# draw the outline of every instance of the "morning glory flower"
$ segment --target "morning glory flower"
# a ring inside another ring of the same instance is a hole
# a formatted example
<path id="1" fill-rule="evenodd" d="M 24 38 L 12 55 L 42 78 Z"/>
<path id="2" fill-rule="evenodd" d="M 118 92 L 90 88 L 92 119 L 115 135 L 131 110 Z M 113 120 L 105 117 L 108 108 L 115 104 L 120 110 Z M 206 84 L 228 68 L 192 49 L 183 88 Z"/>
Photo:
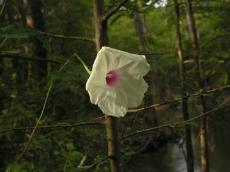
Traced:
<path id="1" fill-rule="evenodd" d="M 128 108 L 133 108 L 139 106 L 142 102 L 145 93 L 148 87 L 147 83 L 144 81 L 143 76 L 147 74 L 150 70 L 150 66 L 143 55 L 138 55 L 129 53 L 119 50 L 107 47 L 103 47 L 98 53 L 93 65 L 92 71 L 88 80 L 86 84 L 86 89 L 89 94 L 91 103 L 98 105 L 101 110 L 106 114 L 112 116 L 119 117 L 123 117 L 127 112 Z"/>

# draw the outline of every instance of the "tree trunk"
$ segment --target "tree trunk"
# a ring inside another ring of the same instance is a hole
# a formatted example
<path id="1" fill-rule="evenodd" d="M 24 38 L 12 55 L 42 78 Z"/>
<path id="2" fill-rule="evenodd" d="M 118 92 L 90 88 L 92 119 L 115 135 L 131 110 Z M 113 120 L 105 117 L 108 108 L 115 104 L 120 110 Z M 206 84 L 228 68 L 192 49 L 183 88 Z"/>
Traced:
<path id="1" fill-rule="evenodd" d="M 110 169 L 111 172 L 121 172 L 120 165 L 120 150 L 119 145 L 118 128 L 118 120 L 114 117 L 110 117 L 112 116 L 105 115 L 105 122 L 106 132 L 108 148 L 108 153 Z"/>
<path id="2" fill-rule="evenodd" d="M 100 50 L 102 46 L 108 45 L 107 27 L 107 21 L 103 19 L 104 17 L 105 12 L 104 5 L 104 0 L 93 0 L 94 9 L 95 25 L 95 34 L 96 48 L 98 52 Z"/>
<path id="3" fill-rule="evenodd" d="M 199 53 L 199 47 L 197 33 L 195 21 L 193 13 L 192 5 L 191 0 L 186 0 L 186 8 L 187 16 L 189 31 L 191 39 L 193 50 L 193 54 L 192 54 L 195 61 L 196 69 L 196 75 L 199 88 L 202 90 L 204 89 L 202 82 L 200 70 Z M 209 172 L 208 147 L 207 131 L 208 131 L 207 125 L 208 121 L 208 117 L 206 116 L 205 116 L 201 118 L 200 127 L 200 136 L 201 162 L 201 172 Z M 206 104 L 205 99 L 201 94 L 200 99 L 201 103 L 203 110 L 202 108 L 203 113 L 207 112 L 207 106 Z"/>
<path id="4" fill-rule="evenodd" d="M 147 43 L 146 36 L 147 30 L 145 22 L 143 17 L 138 11 L 134 11 L 134 22 L 137 35 L 140 41 L 139 47 L 139 51 L 142 52 L 146 52 L 147 49 L 146 48 Z M 145 111 L 144 112 L 144 126 L 147 127 L 157 126 L 158 124 L 158 120 L 156 114 L 156 112 L 154 108 L 152 108 Z M 153 82 L 153 72 L 151 71 L 146 75 L 145 79 L 149 86 L 149 88 L 145 95 L 144 100 L 144 104 L 147 106 L 153 104 L 153 96 L 151 90 L 152 90 Z"/>
<path id="5" fill-rule="evenodd" d="M 113 172 L 119 172 L 121 171 L 119 163 L 120 159 L 120 155 L 119 142 L 118 133 L 117 118 L 106 115 L 105 116 L 105 125 L 107 138 L 108 150 L 108 154 L 110 167 L 110 171 Z M 95 23 L 95 34 L 96 48 L 98 52 L 100 50 L 102 46 L 108 45 L 107 26 L 107 21 L 103 19 L 105 14 L 104 5 L 104 0 L 93 0 L 94 11 Z"/>
<path id="6" fill-rule="evenodd" d="M 12 8 L 12 2 L 13 1 L 9 0 L 6 2 L 6 11 L 9 22 L 12 24 L 15 22 L 14 19 L 14 17 L 12 11 L 13 11 Z M 12 70 L 16 75 L 16 80 L 18 80 L 18 76 L 19 72 L 18 74 L 19 68 L 18 70 L 19 62 L 17 58 L 13 58 L 15 59 L 12 59 Z M 15 44 L 15 39 L 14 42 Z"/>
<path id="7" fill-rule="evenodd" d="M 45 27 L 45 21 L 43 17 L 42 10 L 42 4 L 41 0 L 24 0 L 24 4 L 27 10 L 26 18 L 26 22 L 27 26 L 28 26 L 41 31 L 44 31 Z M 32 62 L 31 67 L 31 74 L 33 78 L 34 79 L 38 81 L 43 81 L 46 79 L 47 73 L 47 62 L 43 61 L 38 61 L 36 62 Z M 43 45 L 43 42 L 36 36 L 35 36 L 31 38 L 31 46 L 32 52 L 34 57 L 40 58 L 44 60 L 47 60 L 47 52 Z"/>
<path id="8" fill-rule="evenodd" d="M 4 62 L 2 56 L 0 59 L 0 75 L 1 77 L 4 71 Z"/>
<path id="9" fill-rule="evenodd" d="M 174 0 L 174 4 L 176 17 L 176 23 L 175 21 L 176 27 L 176 44 L 179 61 L 179 77 L 180 75 L 182 93 L 182 97 L 184 97 L 187 95 L 186 92 L 185 82 L 184 61 L 184 57 L 182 45 L 182 41 L 180 29 L 180 11 L 179 6 L 177 0 Z M 187 168 L 187 172 L 194 172 L 194 160 L 192 142 L 191 131 L 191 127 L 188 125 L 185 126 L 185 131 L 186 149 L 186 156 Z M 182 101 L 182 113 L 184 120 L 189 120 L 189 116 L 188 107 L 187 98 L 183 98 Z"/>
<path id="10" fill-rule="evenodd" d="M 140 15 L 142 14 L 138 13 L 140 12 L 134 11 L 134 19 L 136 32 L 138 37 L 139 37 L 140 43 L 139 49 L 141 52 L 145 52 L 146 50 L 146 45 L 147 41 L 146 40 L 146 36 L 145 36 L 147 31 L 144 20 L 143 16 Z"/>

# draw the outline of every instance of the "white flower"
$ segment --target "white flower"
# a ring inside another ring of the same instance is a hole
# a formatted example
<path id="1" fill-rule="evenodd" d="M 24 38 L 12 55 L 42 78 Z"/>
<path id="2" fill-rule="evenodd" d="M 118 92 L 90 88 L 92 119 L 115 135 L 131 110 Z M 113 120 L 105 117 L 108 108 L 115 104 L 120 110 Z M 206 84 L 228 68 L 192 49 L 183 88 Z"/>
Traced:
<path id="1" fill-rule="evenodd" d="M 127 112 L 128 108 L 132 108 L 136 107 L 140 105 L 143 99 L 145 93 L 148 87 L 147 83 L 144 81 L 143 76 L 147 74 L 150 68 L 150 67 L 145 58 L 145 56 L 133 54 L 107 47 L 103 47 L 98 53 L 93 65 L 92 72 L 86 84 L 86 89 L 90 95 L 90 99 L 91 103 L 98 105 L 105 114 L 117 117 L 123 117 Z"/>

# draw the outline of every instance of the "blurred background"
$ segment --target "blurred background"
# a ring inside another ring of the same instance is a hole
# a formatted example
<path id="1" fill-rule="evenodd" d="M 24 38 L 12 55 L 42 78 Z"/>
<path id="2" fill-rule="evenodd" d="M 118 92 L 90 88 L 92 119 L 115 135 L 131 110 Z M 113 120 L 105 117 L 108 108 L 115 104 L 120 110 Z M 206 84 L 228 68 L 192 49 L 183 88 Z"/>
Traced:
<path id="1" fill-rule="evenodd" d="M 85 89 L 85 85 L 88 75 L 83 66 L 75 55 L 78 54 L 87 65 L 91 67 L 96 56 L 95 33 L 98 24 L 95 20 L 95 4 L 104 2 L 104 10 L 106 14 L 112 9 L 117 9 L 106 19 L 106 29 L 109 46 L 115 48 L 132 53 L 144 54 L 151 67 L 151 71 L 146 77 L 149 87 L 141 107 L 147 107 L 153 104 L 163 104 L 137 112 L 129 113 L 123 118 L 119 120 L 119 133 L 121 140 L 121 167 L 128 172 L 186 172 L 186 128 L 190 127 L 194 155 L 195 171 L 200 171 L 200 158 L 199 131 L 203 124 L 198 117 L 186 124 L 173 125 L 176 122 L 184 120 L 181 102 L 181 97 L 186 96 L 190 98 L 184 100 L 191 118 L 201 114 L 203 110 L 200 95 L 204 98 L 207 107 L 205 112 L 215 110 L 205 118 L 208 124 L 204 127 L 208 129 L 207 140 L 211 172 L 228 172 L 230 168 L 229 158 L 230 128 L 229 99 L 230 67 L 229 50 L 230 34 L 230 5 L 228 0 L 205 0 L 201 1 L 165 0 L 72 0 L 0 0 L 0 7 L 0 171 L 31 172 L 63 171 L 68 172 L 86 171 L 103 172 L 110 171 L 106 160 L 107 154 L 106 134 L 103 124 L 103 113 L 95 106 L 90 104 L 89 97 Z M 128 137 L 129 134 L 152 127 L 162 126 L 164 124 L 171 124 L 164 127 Z M 190 27 L 191 21 L 187 1 L 191 3 L 195 26 Z M 189 35 L 194 35 L 199 42 L 192 42 Z M 177 53 L 181 49 L 183 53 L 183 59 L 179 58 Z M 197 76 L 197 61 L 200 72 Z M 182 65 L 184 74 L 179 69 Z M 209 92 L 201 92 L 205 90 L 212 90 Z M 178 25 L 180 38 L 177 32 Z"/>

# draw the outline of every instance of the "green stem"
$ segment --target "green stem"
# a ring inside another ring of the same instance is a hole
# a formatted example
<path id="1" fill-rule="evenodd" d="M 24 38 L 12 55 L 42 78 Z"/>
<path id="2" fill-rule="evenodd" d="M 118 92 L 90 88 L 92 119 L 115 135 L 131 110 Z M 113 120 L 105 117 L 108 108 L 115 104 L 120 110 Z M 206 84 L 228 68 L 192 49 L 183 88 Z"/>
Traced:
<path id="1" fill-rule="evenodd" d="M 48 90 L 47 91 L 44 102 L 42 108 L 42 110 L 38 119 L 36 122 L 35 126 L 30 135 L 29 134 L 29 139 L 25 147 L 22 152 L 18 155 L 14 163 L 14 165 L 21 159 L 30 146 L 31 143 L 35 133 L 37 129 L 44 114 L 45 109 L 47 104 L 50 93 L 53 87 L 53 80 L 51 79 Z M 62 71 L 67 64 L 71 61 L 73 56 L 65 62 L 60 68 L 58 71 L 58 72 Z M 9 167 L 8 166 L 7 171 L 9 171 L 12 169 Z"/>
<path id="2" fill-rule="evenodd" d="M 78 54 L 74 53 L 74 56 L 77 57 L 77 58 L 81 63 L 85 69 L 88 74 L 90 75 L 91 73 L 91 71 L 86 64 Z"/>

